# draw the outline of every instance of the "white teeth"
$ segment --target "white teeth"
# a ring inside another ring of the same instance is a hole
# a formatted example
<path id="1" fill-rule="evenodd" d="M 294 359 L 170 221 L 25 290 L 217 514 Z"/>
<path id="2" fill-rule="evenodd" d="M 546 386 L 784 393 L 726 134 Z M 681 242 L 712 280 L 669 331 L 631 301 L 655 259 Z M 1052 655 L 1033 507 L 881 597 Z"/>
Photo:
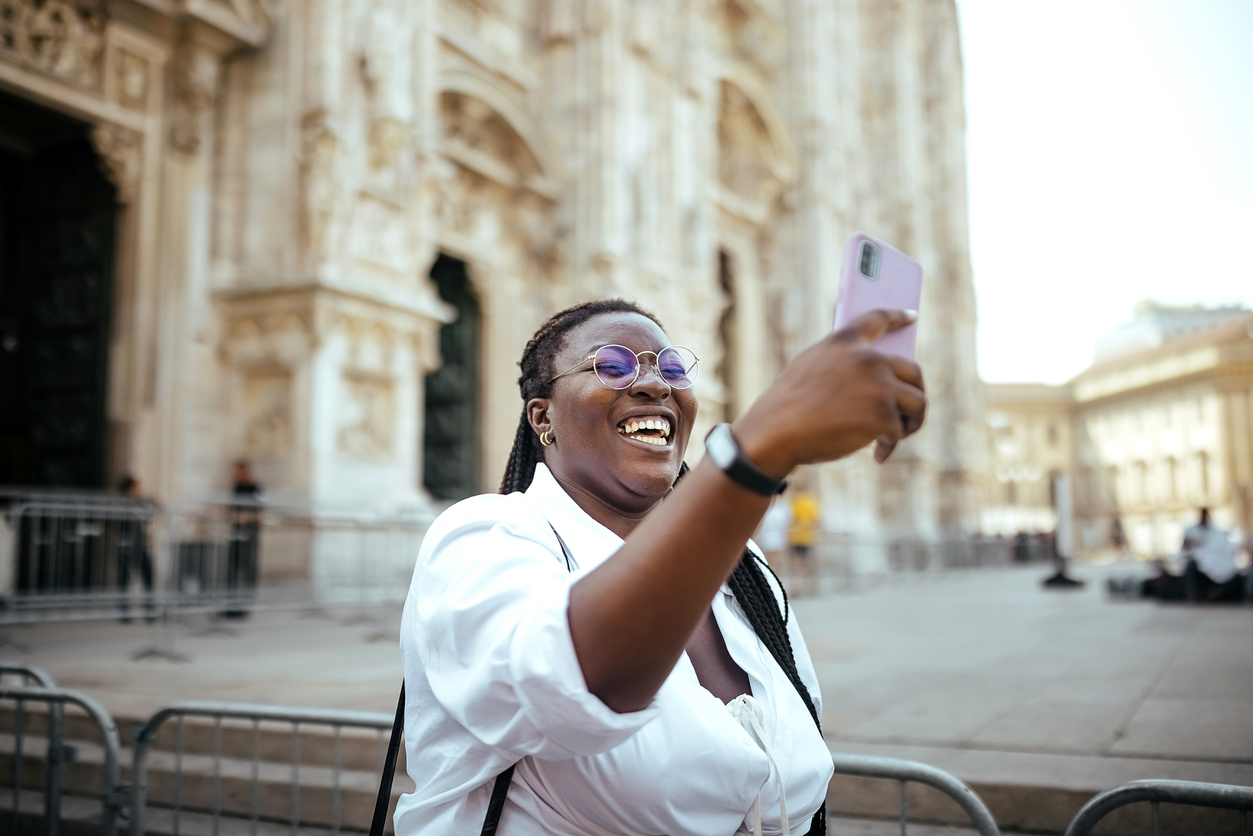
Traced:
<path id="1" fill-rule="evenodd" d="M 656 418 L 632 419 L 627 421 L 618 427 L 618 432 L 636 439 L 660 446 L 665 446 L 671 433 L 671 428 L 668 420 L 661 417 Z M 634 435 L 642 430 L 655 430 L 661 433 L 661 437 L 645 436 Z"/>

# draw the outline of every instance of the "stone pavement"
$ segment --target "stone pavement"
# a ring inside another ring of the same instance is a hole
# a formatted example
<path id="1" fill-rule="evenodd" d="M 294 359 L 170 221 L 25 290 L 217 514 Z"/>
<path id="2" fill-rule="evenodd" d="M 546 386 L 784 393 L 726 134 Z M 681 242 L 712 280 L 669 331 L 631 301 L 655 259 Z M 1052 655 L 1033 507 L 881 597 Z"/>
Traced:
<path id="1" fill-rule="evenodd" d="M 979 792 L 1002 826 L 1037 832 L 1060 832 L 1078 807 L 1099 790 L 1146 777 L 1253 785 L 1253 608 L 1110 600 L 1103 593 L 1105 574 L 1128 572 L 1127 568 L 1076 568 L 1075 575 L 1090 581 L 1083 591 L 1044 591 L 1037 583 L 1049 570 L 1037 567 L 953 572 L 941 576 L 901 575 L 855 592 L 794 602 L 824 689 L 824 729 L 834 751 L 916 759 L 953 772 Z M 835 810 L 846 813 L 873 813 L 834 788 Z M 1186 832 L 1219 832 L 1207 826 Z"/>
<path id="2" fill-rule="evenodd" d="M 794 602 L 823 685 L 826 731 L 833 750 L 913 758 L 950 770 L 976 787 L 1003 825 L 1048 832 L 1099 789 L 1147 776 L 1253 785 L 1253 607 L 1200 607 L 1106 600 L 1099 568 L 1075 570 L 1094 582 L 1079 592 L 1043 591 L 1038 584 L 1045 568 L 959 570 L 941 575 L 899 575 L 855 589 Z M 10 628 L 0 658 L 31 661 L 48 669 L 63 685 L 89 691 L 120 717 L 144 717 L 166 702 L 183 698 L 237 700 L 393 711 L 400 675 L 396 641 L 399 611 L 362 614 L 260 613 L 243 622 L 211 622 L 200 617 L 168 631 L 138 623 L 73 624 Z M 190 661 L 134 660 L 131 654 L 156 645 L 186 655 Z"/>

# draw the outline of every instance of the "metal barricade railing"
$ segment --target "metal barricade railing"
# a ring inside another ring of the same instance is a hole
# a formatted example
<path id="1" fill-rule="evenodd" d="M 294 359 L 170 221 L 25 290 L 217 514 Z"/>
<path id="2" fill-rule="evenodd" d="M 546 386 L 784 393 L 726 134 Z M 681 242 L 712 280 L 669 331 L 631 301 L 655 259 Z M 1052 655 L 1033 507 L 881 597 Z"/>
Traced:
<path id="1" fill-rule="evenodd" d="M 50 836 L 59 835 L 59 805 L 61 794 L 61 765 L 65 758 L 65 747 L 62 742 L 64 710 L 62 704 L 48 706 L 47 733 L 48 743 L 45 770 L 44 795 L 44 821 L 51 824 L 45 825 L 44 832 Z M 21 678 L 23 686 L 55 688 L 57 683 L 50 674 L 38 666 L 12 663 L 0 663 L 0 681 L 9 676 Z M 14 821 L 18 818 L 15 804 Z M 21 786 L 16 779 L 15 786 Z"/>
<path id="2" fill-rule="evenodd" d="M 182 701 L 162 708 L 136 730 L 131 790 L 131 835 L 144 836 L 150 811 L 151 761 L 163 727 L 173 723 L 172 736 L 167 732 L 164 768 L 173 774 L 164 776 L 161 810 L 172 817 L 167 830 L 177 836 L 188 813 L 209 817 L 209 822 L 196 822 L 199 828 L 208 827 L 216 834 L 222 818 L 247 819 L 254 836 L 260 822 L 286 821 L 295 835 L 304 824 L 339 832 L 344 825 L 344 787 L 340 778 L 348 768 L 362 769 L 362 752 L 346 752 L 344 729 L 371 731 L 367 772 L 373 770 L 364 795 L 367 810 L 371 812 L 394 716 L 384 713 L 202 701 Z M 314 784 L 326 792 L 310 793 L 320 806 L 309 819 L 302 815 L 301 801 L 302 773 L 314 773 Z M 311 729 L 321 733 L 305 742 L 330 764 L 302 765 L 302 741 Z M 192 764 L 202 785 L 207 777 L 209 792 L 190 799 L 185 778 Z M 286 809 L 277 809 L 282 794 L 263 790 L 263 784 L 286 783 Z M 194 754 L 188 741 L 193 737 L 210 750 L 208 756 Z M 286 763 L 279 763 L 274 756 L 287 745 Z M 236 757 L 240 749 L 247 751 L 245 757 Z"/>
<path id="3" fill-rule="evenodd" d="M 1161 836 L 1162 830 L 1160 807 L 1161 803 L 1235 810 L 1241 813 L 1241 835 L 1249 835 L 1249 813 L 1253 808 L 1253 787 L 1171 780 L 1139 780 L 1103 791 L 1090 800 L 1076 815 L 1065 831 L 1065 836 L 1088 836 L 1102 819 L 1115 810 L 1131 804 L 1148 802 L 1150 806 L 1150 822 L 1153 836 Z"/>
<path id="4" fill-rule="evenodd" d="M 127 801 L 119 780 L 119 761 L 120 747 L 116 724 L 107 709 L 92 697 L 79 691 L 55 687 L 0 687 L 0 703 L 14 702 L 10 779 L 12 783 L 9 801 L 12 833 L 16 835 L 21 829 L 22 797 L 25 789 L 24 776 L 26 755 L 25 746 L 28 735 L 26 725 L 28 703 L 43 703 L 47 710 L 46 749 L 44 795 L 41 817 L 43 836 L 56 836 L 60 833 L 62 792 L 61 769 L 64 752 L 64 711 L 67 705 L 77 706 L 90 718 L 99 733 L 102 750 L 99 796 L 100 803 L 99 832 L 102 836 L 114 836 L 117 816 Z M 38 677 L 42 672 L 26 666 L 9 666 L 9 672 Z"/>
<path id="5" fill-rule="evenodd" d="M 56 688 L 55 679 L 43 669 L 34 665 L 0 662 L 0 677 L 7 676 L 17 676 L 23 679 L 23 684 L 49 688 Z"/>
<path id="6" fill-rule="evenodd" d="M 901 759 L 836 753 L 833 757 L 836 775 L 896 780 L 899 785 L 899 798 L 898 817 L 901 836 L 906 836 L 908 828 L 908 807 L 906 787 L 909 782 L 927 785 L 939 791 L 957 803 L 969 818 L 979 836 L 1000 836 L 1000 831 L 991 813 L 976 793 L 958 778 L 943 770 L 918 762 Z"/>
<path id="7" fill-rule="evenodd" d="M 190 612 L 231 617 L 265 609 L 370 607 L 402 601 L 430 514 L 382 514 L 331 510 L 228 496 L 163 508 L 145 500 L 104 493 L 42 491 L 21 494 L 0 489 L 0 593 L 5 599 L 0 625 L 139 617 L 164 622 Z"/>

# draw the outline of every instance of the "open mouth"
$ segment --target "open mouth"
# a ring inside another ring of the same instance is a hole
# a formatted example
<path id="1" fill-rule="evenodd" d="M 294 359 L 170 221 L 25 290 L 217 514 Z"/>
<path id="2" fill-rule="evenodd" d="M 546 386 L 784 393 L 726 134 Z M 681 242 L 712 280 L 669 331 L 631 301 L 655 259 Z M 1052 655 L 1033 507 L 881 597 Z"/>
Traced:
<path id="1" fill-rule="evenodd" d="M 618 432 L 627 438 L 656 446 L 666 446 L 670 443 L 671 427 L 669 420 L 661 416 L 638 416 L 626 420 L 618 425 Z"/>

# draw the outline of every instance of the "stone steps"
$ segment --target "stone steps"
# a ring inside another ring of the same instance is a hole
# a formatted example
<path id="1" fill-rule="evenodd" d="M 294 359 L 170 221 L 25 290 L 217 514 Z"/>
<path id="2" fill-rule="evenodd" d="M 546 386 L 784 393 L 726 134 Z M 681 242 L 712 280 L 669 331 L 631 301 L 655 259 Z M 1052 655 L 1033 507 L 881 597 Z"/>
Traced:
<path id="1" fill-rule="evenodd" d="M 174 810 L 155 808 L 149 810 L 145 820 L 145 831 L 153 836 L 198 836 L 254 836 L 332 836 L 336 831 L 302 824 L 296 831 L 290 823 L 260 820 L 254 823 L 248 818 L 220 817 L 215 825 L 212 815 L 191 811 L 183 811 L 178 814 L 176 826 Z M 100 804 L 97 800 L 76 796 L 66 796 L 62 802 L 61 836 L 99 836 Z M 42 795 L 32 791 L 23 791 L 20 798 L 18 836 L 41 836 L 42 811 Z M 12 795 L 3 792 L 0 796 L 0 832 L 11 833 L 13 820 Z M 117 828 L 119 836 L 129 836 L 129 821 L 119 818 Z M 369 832 L 365 830 L 341 828 L 342 833 Z"/>
<path id="2" fill-rule="evenodd" d="M 263 723 L 254 731 L 250 722 L 224 721 L 217 736 L 212 722 L 185 720 L 180 749 L 175 721 L 164 725 L 148 758 L 148 809 L 151 819 L 150 831 L 157 832 L 163 816 L 171 817 L 176 801 L 184 814 L 204 815 L 218 808 L 224 820 L 246 821 L 254 815 L 269 823 L 288 823 L 297 809 L 301 827 L 369 830 L 387 739 L 370 730 L 342 729 L 338 737 L 326 729 L 303 727 L 295 736 L 287 724 Z M 98 797 L 102 789 L 104 751 L 93 723 L 67 715 L 65 740 L 70 750 L 61 771 L 65 804 L 93 805 L 98 817 Z M 46 717 L 28 711 L 23 738 L 22 786 L 37 797 L 44 783 Z M 15 737 L 11 732 L 0 733 L 0 786 L 13 785 Z M 121 783 L 130 783 L 133 749 L 128 745 L 132 735 L 126 733 L 119 763 Z M 412 783 L 404 772 L 403 749 L 392 792 L 392 809 L 401 793 L 412 790 Z M 140 722 L 122 720 L 118 726 L 133 730 Z M 0 719 L 11 730 L 12 713 Z M 42 801 L 30 805 L 29 810 L 42 810 Z"/>
<path id="3" fill-rule="evenodd" d="M 305 725 L 294 742 L 292 726 L 285 722 L 261 722 L 254 731 L 251 723 L 235 720 L 223 721 L 220 731 L 220 740 L 215 744 L 215 724 L 202 718 L 189 718 L 182 723 L 181 746 L 185 752 L 212 753 L 216 744 L 224 757 L 251 758 L 255 749 L 260 760 L 270 762 L 286 762 L 291 760 L 295 743 L 301 763 L 330 766 L 337 761 L 343 769 L 375 769 L 383 762 L 390 732 L 353 728 L 342 728 L 338 738 L 325 727 Z M 68 743 L 99 741 L 99 733 L 90 718 L 70 710 L 63 720 L 64 738 Z M 161 725 L 152 751 L 175 751 L 180 741 L 177 721 L 171 720 Z M 47 731 L 47 715 L 39 704 L 27 705 L 23 727 L 26 734 L 44 735 Z M 121 745 L 129 750 L 136 731 L 143 723 L 143 719 L 115 718 Z M 0 711 L 0 733 L 12 734 L 15 711 L 7 707 Z M 402 748 L 400 760 L 402 770 L 405 756 Z"/>
<path id="4" fill-rule="evenodd" d="M 299 803 L 301 830 L 329 830 L 336 820 L 345 831 L 368 831 L 387 737 L 370 730 L 343 730 L 338 743 L 339 777 L 335 778 L 336 740 L 326 729 L 299 729 L 299 795 L 291 793 L 293 736 L 289 727 L 263 723 L 254 732 L 250 724 L 224 721 L 216 741 L 213 723 L 187 720 L 183 725 L 180 757 L 175 723 L 164 725 L 149 759 L 149 802 L 147 828 L 152 833 L 172 832 L 175 792 L 181 805 L 180 833 L 210 832 L 216 791 L 222 833 L 249 832 L 254 805 L 265 833 L 289 832 L 293 805 Z M 1253 784 L 1253 766 L 1144 759 L 1062 756 L 930 747 L 861 744 L 839 741 L 838 751 L 918 760 L 949 771 L 966 781 L 985 802 L 1005 833 L 1061 834 L 1074 815 L 1096 792 L 1133 780 L 1150 777 Z M 833 832 L 867 836 L 897 832 L 898 790 L 896 781 L 836 776 L 827 799 Z M 88 822 L 99 815 L 99 803 L 90 797 L 99 793 L 103 755 L 95 727 L 86 718 L 69 715 L 64 723 L 72 757 L 63 767 L 66 820 Z M 910 783 L 907 792 L 911 834 L 969 833 L 969 820 L 955 803 L 928 787 Z M 1239 815 L 1231 811 L 1162 805 L 1164 834 L 1240 834 Z M 42 809 L 41 794 L 46 739 L 40 734 L 24 735 L 23 780 L 23 821 Z M 1130 806 L 1108 817 L 1097 832 L 1106 836 L 1139 836 L 1150 831 L 1148 804 Z M 0 786 L 11 785 L 13 768 L 12 711 L 0 715 Z M 122 718 L 121 781 L 130 782 L 132 731 L 141 721 Z M 403 750 L 392 793 L 392 804 L 413 786 L 403 769 Z M 28 709 L 25 726 L 32 733 L 46 730 L 46 716 Z M 213 750 L 216 744 L 221 752 L 215 791 Z M 257 753 L 255 798 L 252 783 L 254 746 Z M 8 801 L 0 798 L 0 816 L 6 816 Z M 182 772 L 181 786 L 176 780 L 176 761 Z M 338 803 L 333 791 L 338 779 Z"/>

